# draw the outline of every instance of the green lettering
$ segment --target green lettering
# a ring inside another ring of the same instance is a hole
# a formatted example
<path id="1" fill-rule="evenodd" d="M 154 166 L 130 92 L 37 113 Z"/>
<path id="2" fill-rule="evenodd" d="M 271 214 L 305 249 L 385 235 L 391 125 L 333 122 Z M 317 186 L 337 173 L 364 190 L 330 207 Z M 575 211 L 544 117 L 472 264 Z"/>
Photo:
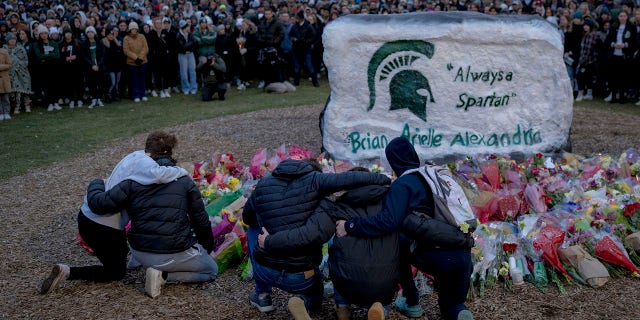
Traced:
<path id="1" fill-rule="evenodd" d="M 431 143 L 432 147 L 437 147 L 441 146 L 441 143 L 443 136 L 442 134 L 439 134 L 434 136 Z"/>
<path id="2" fill-rule="evenodd" d="M 361 144 L 359 140 L 360 138 L 360 133 L 355 131 L 349 134 L 349 141 L 351 142 L 352 152 L 353 154 L 357 153 L 361 146 Z"/>
<path id="3" fill-rule="evenodd" d="M 521 131 L 520 126 L 518 123 L 516 133 L 514 133 L 512 141 L 514 145 L 520 145 L 521 143 Z"/>
<path id="4" fill-rule="evenodd" d="M 489 146 L 498 146 L 498 139 L 497 134 L 494 133 L 493 135 L 492 133 L 487 141 L 486 145 Z"/>
<path id="5" fill-rule="evenodd" d="M 510 137 L 509 133 L 503 133 L 500 138 L 500 144 L 503 146 L 509 146 L 510 144 Z M 506 139 L 506 144 L 505 142 Z"/>
<path id="6" fill-rule="evenodd" d="M 454 83 L 456 81 L 464 82 L 464 73 L 462 67 L 459 67 L 456 75 L 454 79 Z"/>
<path id="7" fill-rule="evenodd" d="M 459 134 L 458 132 L 450 144 L 450 146 L 452 146 L 457 143 L 458 143 L 463 146 L 466 146 L 463 138 L 460 132 Z"/>

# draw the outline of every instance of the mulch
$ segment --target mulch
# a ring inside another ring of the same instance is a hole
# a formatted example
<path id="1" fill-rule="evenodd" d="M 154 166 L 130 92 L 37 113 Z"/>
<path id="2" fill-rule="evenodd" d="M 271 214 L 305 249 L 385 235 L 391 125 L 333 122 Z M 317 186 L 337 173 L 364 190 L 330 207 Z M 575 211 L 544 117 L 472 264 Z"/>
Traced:
<path id="1" fill-rule="evenodd" d="M 290 319 L 286 309 L 287 294 L 276 290 L 274 297 L 275 312 L 263 316 L 248 304 L 248 298 L 254 283 L 240 281 L 237 272 L 231 268 L 213 282 L 195 285 L 187 284 L 166 286 L 160 298 L 150 299 L 144 295 L 144 270 L 134 270 L 128 273 L 124 281 L 105 284 L 98 284 L 79 281 L 67 283 L 54 293 L 44 296 L 37 293 L 40 282 L 49 272 L 53 263 L 65 263 L 73 266 L 94 264 L 98 261 L 81 248 L 75 239 L 77 214 L 88 183 L 95 178 L 106 178 L 113 166 L 127 153 L 142 148 L 146 133 L 115 142 L 97 151 L 88 153 L 72 160 L 33 170 L 24 175 L 5 180 L 0 183 L 0 229 L 1 239 L 0 262 L 0 318 L 15 319 L 86 319 L 90 318 L 131 319 L 207 318 L 212 319 Z M 192 162 L 209 159 L 212 151 L 229 152 L 247 164 L 258 148 L 276 148 L 282 144 L 304 146 L 317 154 L 321 146 L 318 118 L 322 105 L 261 111 L 192 123 L 165 129 L 178 135 L 179 143 L 175 153 L 181 165 L 189 170 Z M 597 289 L 567 284 L 567 294 L 562 294 L 551 284 L 545 294 L 528 283 L 514 288 L 512 292 L 499 286 L 487 291 L 486 296 L 467 302 L 476 319 L 637 319 L 640 314 L 640 279 L 618 278 Z M 576 106 L 572 134 L 573 152 L 585 155 L 602 153 L 617 156 L 629 147 L 640 149 L 638 140 L 640 117 Z M 440 317 L 435 293 L 422 298 L 426 318 L 436 319 Z M 314 316 L 315 320 L 335 318 L 331 301 L 326 300 L 322 313 Z M 354 319 L 366 319 L 366 309 L 354 312 Z M 389 319 L 405 319 L 392 310 Z"/>

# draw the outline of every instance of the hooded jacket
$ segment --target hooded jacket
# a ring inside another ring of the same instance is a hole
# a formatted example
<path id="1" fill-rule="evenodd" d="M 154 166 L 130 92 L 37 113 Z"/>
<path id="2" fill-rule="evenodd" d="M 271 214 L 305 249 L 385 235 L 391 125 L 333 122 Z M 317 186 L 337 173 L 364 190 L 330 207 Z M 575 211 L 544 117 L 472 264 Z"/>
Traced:
<path id="1" fill-rule="evenodd" d="M 385 152 L 388 161 L 394 172 L 399 178 L 393 182 L 387 195 L 382 210 L 378 215 L 352 218 L 345 223 L 345 228 L 348 234 L 360 237 L 366 236 L 375 237 L 387 234 L 392 231 L 400 230 L 412 239 L 417 241 L 418 246 L 424 248 L 441 246 L 451 248 L 472 247 L 473 243 L 472 239 L 455 227 L 441 221 L 433 219 L 434 213 L 434 203 L 432 191 L 428 184 L 422 178 L 419 173 L 402 175 L 405 171 L 420 167 L 420 160 L 412 144 L 405 137 L 399 137 L 392 140 L 386 147 Z M 422 213 L 421 217 L 417 216 L 413 212 Z"/>
<path id="2" fill-rule="evenodd" d="M 335 229 L 333 223 L 327 223 L 327 219 L 314 215 L 314 211 L 322 198 L 330 194 L 339 191 L 369 185 L 384 185 L 390 182 L 389 178 L 383 175 L 364 172 L 348 172 L 337 174 L 327 174 L 315 171 L 313 167 L 304 161 L 296 160 L 283 160 L 270 175 L 259 182 L 249 198 L 243 210 L 243 221 L 247 224 L 254 227 L 265 227 L 270 234 L 295 229 L 305 225 L 312 216 L 318 225 L 290 240 L 271 242 L 268 236 L 264 250 L 257 245 L 253 257 L 259 263 L 270 268 L 290 272 L 300 272 L 310 270 L 318 266 L 322 259 L 321 248 L 323 243 L 329 240 Z M 278 250 L 278 246 L 289 246 L 284 250 Z"/>
<path id="3" fill-rule="evenodd" d="M 399 232 L 390 232 L 383 236 L 358 238 L 350 236 L 334 238 L 333 244 L 329 249 L 329 264 L 330 276 L 336 290 L 351 303 L 361 306 L 367 307 L 376 302 L 380 302 L 384 305 L 389 305 L 393 299 L 399 280 Z M 334 204 L 324 200 L 320 207 L 325 210 L 336 220 L 370 216 L 378 214 L 383 206 L 383 201 L 388 191 L 389 187 L 372 185 L 356 189 L 343 194 Z"/>
<path id="4" fill-rule="evenodd" d="M 133 249 L 144 252 L 163 254 L 177 253 L 188 249 L 199 242 L 209 254 L 213 249 L 214 245 L 210 222 L 199 189 L 189 176 L 183 176 L 175 181 L 164 184 L 143 185 L 132 180 L 125 180 L 119 183 L 110 190 L 105 192 L 104 182 L 98 179 L 93 181 L 88 187 L 87 196 L 89 206 L 95 214 L 109 214 L 125 208 L 131 220 L 131 228 L 127 235 L 129 243 Z M 160 166 L 175 166 L 175 162 L 168 157 L 161 157 L 157 161 Z"/>

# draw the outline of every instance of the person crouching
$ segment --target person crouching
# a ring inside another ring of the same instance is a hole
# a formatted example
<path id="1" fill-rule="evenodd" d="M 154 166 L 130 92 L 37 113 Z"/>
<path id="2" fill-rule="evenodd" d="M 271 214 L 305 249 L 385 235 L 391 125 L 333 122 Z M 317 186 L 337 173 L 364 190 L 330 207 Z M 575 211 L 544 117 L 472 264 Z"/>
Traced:
<path id="1" fill-rule="evenodd" d="M 227 90 L 227 85 L 224 81 L 224 75 L 226 72 L 226 64 L 222 58 L 215 54 L 212 54 L 208 56 L 206 60 L 201 60 L 196 70 L 203 76 L 203 84 L 201 96 L 203 101 L 211 101 L 217 92 L 220 101 L 225 100 L 225 94 Z"/>

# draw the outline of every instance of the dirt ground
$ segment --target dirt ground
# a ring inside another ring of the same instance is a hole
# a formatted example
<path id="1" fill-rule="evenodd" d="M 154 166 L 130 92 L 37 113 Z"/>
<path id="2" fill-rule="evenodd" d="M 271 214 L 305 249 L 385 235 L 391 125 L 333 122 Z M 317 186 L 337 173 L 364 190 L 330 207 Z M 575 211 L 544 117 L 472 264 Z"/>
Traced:
<path id="1" fill-rule="evenodd" d="M 142 149 L 145 134 L 113 143 L 106 148 L 60 163 L 0 182 L 0 241 L 0 318 L 15 319 L 173 319 L 178 318 L 201 319 L 290 319 L 286 307 L 287 295 L 277 291 L 274 297 L 275 311 L 264 316 L 249 306 L 248 299 L 254 283 L 240 281 L 237 272 L 230 270 L 222 274 L 214 282 L 196 285 L 168 285 L 159 298 L 151 299 L 144 295 L 144 271 L 130 271 L 124 281 L 106 284 L 96 284 L 79 281 L 69 282 L 52 294 L 44 296 L 37 293 L 40 281 L 48 274 L 53 263 L 65 263 L 73 266 L 93 264 L 98 260 L 85 252 L 75 241 L 77 213 L 88 183 L 95 178 L 105 178 L 118 160 L 133 150 Z M 233 153 L 246 164 L 258 148 L 275 148 L 283 143 L 304 146 L 317 153 L 321 144 L 318 126 L 318 116 L 322 106 L 263 111 L 192 123 L 166 129 L 177 134 L 180 142 L 175 155 L 186 168 L 190 162 L 204 160 L 215 150 Z M 567 286 L 567 294 L 562 295 L 551 285 L 544 294 L 527 283 L 509 292 L 500 287 L 489 291 L 486 296 L 469 302 L 468 306 L 477 319 L 637 319 L 640 315 L 640 279 L 613 279 L 602 288 L 595 289 L 574 285 Z M 604 153 L 616 156 L 629 147 L 639 149 L 640 117 L 591 109 L 576 106 L 572 136 L 574 152 L 586 155 Z M 436 296 L 432 293 L 421 300 L 426 313 L 424 319 L 440 319 Z M 327 300 L 321 313 L 314 319 L 334 319 L 333 305 Z M 393 310 L 390 319 L 405 319 Z M 366 313 L 361 310 L 353 318 L 366 318 Z"/>

